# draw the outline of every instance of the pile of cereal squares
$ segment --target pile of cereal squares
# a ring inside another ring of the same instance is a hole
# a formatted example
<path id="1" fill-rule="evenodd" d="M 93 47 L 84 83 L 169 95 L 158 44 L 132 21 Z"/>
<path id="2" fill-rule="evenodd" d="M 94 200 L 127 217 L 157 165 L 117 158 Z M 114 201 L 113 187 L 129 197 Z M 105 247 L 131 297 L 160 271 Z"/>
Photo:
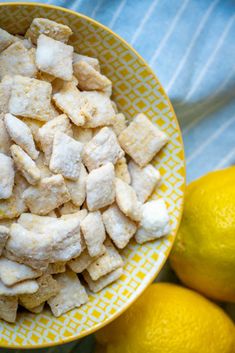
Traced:
<path id="1" fill-rule="evenodd" d="M 170 232 L 170 221 L 166 205 L 163 199 L 148 201 L 149 197 L 160 182 L 160 173 L 149 163 L 169 139 L 167 135 L 150 122 L 144 114 L 139 114 L 128 124 L 123 114 L 118 112 L 116 105 L 111 99 L 112 82 L 100 72 L 98 59 L 75 53 L 73 47 L 67 43 L 72 32 L 68 26 L 43 18 L 35 18 L 24 36 L 14 36 L 0 28 L 0 256 L 0 318 L 14 323 L 19 305 L 34 313 L 41 313 L 45 304 L 49 306 L 53 314 L 57 317 L 87 302 L 90 291 L 97 293 L 122 276 L 124 261 L 120 253 L 133 237 L 139 244 L 164 236 Z"/>

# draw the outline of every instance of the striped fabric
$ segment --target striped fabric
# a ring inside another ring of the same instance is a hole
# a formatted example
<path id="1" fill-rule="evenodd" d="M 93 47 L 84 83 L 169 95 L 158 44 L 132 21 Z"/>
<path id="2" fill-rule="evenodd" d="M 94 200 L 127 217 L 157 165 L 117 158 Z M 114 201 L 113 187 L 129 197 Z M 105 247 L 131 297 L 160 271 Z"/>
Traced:
<path id="1" fill-rule="evenodd" d="M 235 84 L 235 47 L 234 43 L 235 33 L 235 0 L 78 0 L 74 1 L 58 0 L 47 0 L 42 2 L 64 6 L 89 16 L 109 27 L 120 35 L 136 49 L 152 67 L 166 90 L 172 102 L 178 117 L 183 133 L 187 164 L 187 180 L 190 181 L 204 174 L 209 171 L 225 167 L 235 162 L 235 91 L 233 91 Z M 79 348 L 80 344 L 75 342 L 60 348 L 53 348 L 41 350 L 48 353 L 65 352 L 92 352 L 93 339 L 89 338 L 82 342 L 83 346 Z"/>

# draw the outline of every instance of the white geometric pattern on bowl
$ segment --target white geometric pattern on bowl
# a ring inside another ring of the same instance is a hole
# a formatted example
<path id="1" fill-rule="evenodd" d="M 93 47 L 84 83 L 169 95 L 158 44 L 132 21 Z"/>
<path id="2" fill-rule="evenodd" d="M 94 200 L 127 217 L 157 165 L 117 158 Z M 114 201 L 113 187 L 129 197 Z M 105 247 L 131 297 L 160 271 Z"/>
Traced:
<path id="1" fill-rule="evenodd" d="M 95 295 L 91 294 L 89 302 L 85 305 L 66 314 L 59 318 L 53 317 L 48 310 L 38 315 L 27 313 L 19 313 L 16 325 L 1 322 L 2 328 L 0 338 L 0 346 L 19 348 L 48 346 L 66 342 L 86 335 L 98 329 L 125 310 L 137 297 L 159 272 L 165 261 L 171 249 L 182 212 L 185 175 L 183 146 L 179 127 L 171 105 L 165 93 L 154 74 L 139 55 L 124 41 L 105 27 L 86 17 L 71 11 L 52 6 L 26 3 L 0 4 L 0 26 L 12 33 L 24 33 L 34 17 L 45 17 L 69 25 L 75 33 L 71 41 L 78 52 L 100 58 L 102 71 L 113 81 L 113 97 L 120 111 L 124 112 L 127 118 L 132 119 L 138 112 L 144 112 L 147 116 L 170 136 L 170 141 L 165 149 L 160 152 L 154 162 L 154 166 L 159 169 L 163 178 L 162 185 L 153 196 L 153 198 L 161 196 L 165 198 L 169 208 L 172 224 L 172 234 L 160 240 L 140 246 L 132 242 L 123 252 L 126 263 L 123 276 L 117 282 Z"/>

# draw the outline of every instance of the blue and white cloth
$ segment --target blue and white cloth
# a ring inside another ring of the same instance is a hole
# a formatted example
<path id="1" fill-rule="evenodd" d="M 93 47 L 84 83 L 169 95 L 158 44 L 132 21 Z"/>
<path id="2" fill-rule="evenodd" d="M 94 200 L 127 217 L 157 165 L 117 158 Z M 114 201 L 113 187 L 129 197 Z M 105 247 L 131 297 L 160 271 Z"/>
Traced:
<path id="1" fill-rule="evenodd" d="M 40 1 L 42 2 L 66 7 L 91 17 L 109 27 L 121 36 L 135 48 L 151 66 L 156 73 L 172 102 L 181 125 L 185 147 L 187 167 L 187 182 L 195 179 L 209 171 L 225 167 L 235 163 L 235 19 L 235 0 L 78 0 L 74 1 L 58 0 Z M 92 352 L 93 341 L 90 339 L 83 342 L 84 346 L 79 348 L 79 343 L 74 342 L 63 347 L 39 350 L 47 353 L 66 352 Z"/>

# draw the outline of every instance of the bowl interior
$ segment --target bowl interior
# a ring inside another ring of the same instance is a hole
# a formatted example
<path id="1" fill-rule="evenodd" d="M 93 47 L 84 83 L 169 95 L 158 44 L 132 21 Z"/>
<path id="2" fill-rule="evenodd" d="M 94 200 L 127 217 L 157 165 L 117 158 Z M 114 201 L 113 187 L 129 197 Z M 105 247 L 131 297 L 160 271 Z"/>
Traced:
<path id="1" fill-rule="evenodd" d="M 2 322 L 1 327 L 0 346 L 15 347 L 37 347 L 53 345 L 66 342 L 83 336 L 94 331 L 124 311 L 154 278 L 158 274 L 168 255 L 173 242 L 180 219 L 182 211 L 184 184 L 184 156 L 181 135 L 177 121 L 168 99 L 158 80 L 143 60 L 121 39 L 106 28 L 86 17 L 64 9 L 43 5 L 26 3 L 22 4 L 1 4 L 0 11 L 0 26 L 12 33 L 23 34 L 34 17 L 45 17 L 69 25 L 74 33 L 71 42 L 79 53 L 96 57 L 100 60 L 102 71 L 113 81 L 113 97 L 119 109 L 130 121 L 138 112 L 144 112 L 147 116 L 170 136 L 170 141 L 165 149 L 159 153 L 153 164 L 160 170 L 163 180 L 161 186 L 151 198 L 164 197 L 168 205 L 172 223 L 172 233 L 163 239 L 140 246 L 132 242 L 123 252 L 125 263 L 124 275 L 117 282 L 95 295 L 91 293 L 89 303 L 58 318 L 53 317 L 48 310 L 38 315 L 27 313 L 21 313 L 15 325 L 7 324 Z"/>

